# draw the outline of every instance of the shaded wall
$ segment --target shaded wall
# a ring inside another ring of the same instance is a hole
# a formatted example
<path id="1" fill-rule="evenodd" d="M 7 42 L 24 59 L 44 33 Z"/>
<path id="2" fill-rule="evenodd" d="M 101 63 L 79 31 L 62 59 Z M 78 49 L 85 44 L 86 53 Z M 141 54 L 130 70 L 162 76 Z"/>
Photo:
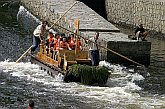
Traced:
<path id="1" fill-rule="evenodd" d="M 107 19 L 107 16 L 105 6 L 105 0 L 77 0 L 80 1 L 84 3 L 96 12 L 100 15 L 106 19 Z"/>
<path id="2" fill-rule="evenodd" d="M 151 42 L 140 41 L 138 42 L 131 42 L 119 41 L 117 42 L 113 41 L 109 41 L 107 45 L 108 48 L 110 48 L 116 52 L 121 54 L 136 62 L 137 62 L 146 66 L 149 66 L 150 64 L 150 54 L 151 46 Z M 132 62 L 131 62 L 111 52 L 107 51 L 107 56 L 108 62 L 112 62 L 122 64 L 129 65 L 127 64 L 131 65 L 134 63 Z"/>

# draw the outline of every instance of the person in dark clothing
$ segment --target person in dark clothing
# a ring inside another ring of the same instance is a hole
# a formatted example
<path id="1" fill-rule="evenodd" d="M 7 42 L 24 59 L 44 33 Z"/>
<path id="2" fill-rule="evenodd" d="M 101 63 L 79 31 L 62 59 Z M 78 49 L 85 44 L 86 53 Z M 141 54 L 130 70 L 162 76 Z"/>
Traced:
<path id="1" fill-rule="evenodd" d="M 28 109 L 33 109 L 34 107 L 34 101 L 33 100 L 29 100 Z"/>
<path id="2" fill-rule="evenodd" d="M 136 28 L 135 33 L 135 35 L 139 41 L 140 38 L 142 41 L 146 41 L 145 37 L 146 38 L 147 37 L 148 33 L 148 31 L 147 33 L 143 27 L 143 24 L 141 24 Z"/>

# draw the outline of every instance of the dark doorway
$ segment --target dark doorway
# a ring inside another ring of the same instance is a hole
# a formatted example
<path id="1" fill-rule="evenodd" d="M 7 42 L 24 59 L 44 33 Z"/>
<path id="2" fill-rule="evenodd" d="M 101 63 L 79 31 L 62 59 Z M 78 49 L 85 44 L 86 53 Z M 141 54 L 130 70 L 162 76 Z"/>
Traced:
<path id="1" fill-rule="evenodd" d="M 105 0 L 77 0 L 82 2 L 88 6 L 100 15 L 106 19 L 107 19 L 106 11 L 105 6 Z"/>

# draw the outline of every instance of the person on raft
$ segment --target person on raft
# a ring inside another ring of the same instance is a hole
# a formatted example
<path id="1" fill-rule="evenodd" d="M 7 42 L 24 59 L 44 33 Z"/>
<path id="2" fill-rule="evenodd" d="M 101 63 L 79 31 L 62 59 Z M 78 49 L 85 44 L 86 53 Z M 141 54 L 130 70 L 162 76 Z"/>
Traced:
<path id="1" fill-rule="evenodd" d="M 56 40 L 53 33 L 54 33 L 54 30 L 50 29 L 48 35 L 48 36 L 46 40 L 46 44 L 45 42 L 47 51 L 49 51 L 50 48 L 50 52 L 53 53 L 54 52 L 55 40 Z"/>
<path id="2" fill-rule="evenodd" d="M 64 38 L 63 36 L 62 41 L 60 41 L 60 49 L 71 50 L 72 50 L 69 45 L 65 36 Z"/>
<path id="3" fill-rule="evenodd" d="M 33 44 L 31 50 L 32 54 L 34 52 L 40 43 L 43 43 L 46 33 L 50 28 L 49 26 L 48 28 L 48 22 L 46 21 L 41 21 L 43 22 L 39 25 L 37 27 L 34 31 L 33 34 Z"/>
<path id="4" fill-rule="evenodd" d="M 90 40 L 87 40 L 89 46 L 89 50 L 91 61 L 92 66 L 98 66 L 99 64 L 99 51 L 98 44 L 99 32 L 96 32 L 94 37 L 90 38 L 88 39 Z"/>

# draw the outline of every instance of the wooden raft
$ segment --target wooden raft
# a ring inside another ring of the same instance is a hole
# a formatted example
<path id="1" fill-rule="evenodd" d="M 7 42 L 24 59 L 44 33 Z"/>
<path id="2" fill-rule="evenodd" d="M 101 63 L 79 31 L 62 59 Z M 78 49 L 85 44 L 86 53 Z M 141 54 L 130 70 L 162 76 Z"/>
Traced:
<path id="1" fill-rule="evenodd" d="M 46 49 L 46 47 L 42 44 L 40 44 L 40 49 L 38 53 L 34 55 L 36 59 L 43 63 L 49 66 L 54 67 L 54 66 L 60 68 L 65 71 L 69 68 L 67 67 L 74 64 L 82 63 L 80 64 L 88 64 L 90 63 L 89 52 L 90 51 L 84 51 L 86 50 L 80 51 L 80 50 L 75 52 L 75 50 L 63 50 L 65 49 L 59 50 L 59 51 L 55 53 L 51 53 L 50 50 L 51 49 Z"/>

